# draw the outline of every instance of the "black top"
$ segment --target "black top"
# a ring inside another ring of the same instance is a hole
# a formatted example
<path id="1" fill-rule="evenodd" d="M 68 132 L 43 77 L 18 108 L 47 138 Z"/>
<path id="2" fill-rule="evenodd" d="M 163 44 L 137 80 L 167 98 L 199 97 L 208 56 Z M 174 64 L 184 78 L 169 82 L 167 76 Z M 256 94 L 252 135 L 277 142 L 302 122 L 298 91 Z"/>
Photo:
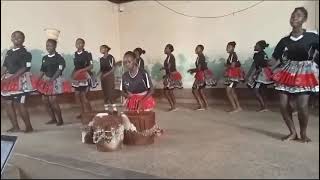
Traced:
<path id="1" fill-rule="evenodd" d="M 85 68 L 90 65 L 93 64 L 92 58 L 92 54 L 90 52 L 86 51 L 81 51 L 83 52 L 78 53 L 80 52 L 75 52 L 74 58 L 74 62 L 75 70 L 77 70 Z"/>
<path id="2" fill-rule="evenodd" d="M 230 64 L 234 62 L 236 67 L 240 67 L 241 65 L 240 61 L 238 59 L 236 52 L 231 52 L 233 53 L 230 53 L 228 58 L 227 61 L 227 65 L 232 65 Z"/>
<path id="3" fill-rule="evenodd" d="M 139 68 L 144 69 L 144 61 L 141 57 L 137 59 L 137 61 Z"/>
<path id="4" fill-rule="evenodd" d="M 100 59 L 100 70 L 102 73 L 106 73 L 110 71 L 114 66 L 115 62 L 114 58 L 110 53 L 106 58 L 102 57 Z"/>
<path id="5" fill-rule="evenodd" d="M 315 49 L 319 50 L 319 35 L 315 33 L 311 32 L 304 31 L 304 32 L 300 37 L 296 38 L 292 37 L 291 34 L 281 39 L 279 43 L 277 45 L 272 56 L 276 59 L 279 60 L 284 61 L 288 60 L 297 61 L 302 61 L 311 60 L 318 61 L 315 59 L 314 52 L 315 54 Z"/>
<path id="6" fill-rule="evenodd" d="M 135 77 L 131 77 L 128 70 L 122 77 L 122 83 L 121 87 L 125 92 L 129 92 L 135 94 L 144 92 L 148 90 L 153 87 L 153 85 L 151 79 L 149 75 L 145 70 L 141 69 L 140 68 L 136 76 Z"/>
<path id="7" fill-rule="evenodd" d="M 17 49 L 12 49 L 8 51 L 7 51 L 3 65 L 7 70 L 9 74 L 14 74 L 19 70 L 22 68 L 27 67 L 27 71 L 30 71 L 31 65 L 32 56 L 30 52 L 29 52 L 24 48 L 21 48 Z"/>
<path id="8" fill-rule="evenodd" d="M 42 63 L 40 71 L 45 73 L 46 76 L 51 78 L 52 77 L 53 77 L 55 73 L 59 70 L 61 70 L 61 74 L 59 75 L 62 75 L 62 71 L 64 70 L 65 66 L 65 61 L 63 57 L 60 54 L 56 53 L 53 56 L 49 55 L 44 56 L 42 60 Z"/>
<path id="9" fill-rule="evenodd" d="M 169 54 L 171 55 L 167 56 L 164 62 L 164 67 L 167 75 L 168 74 L 172 72 L 175 72 L 176 71 L 176 67 L 175 58 L 173 54 Z M 170 65 L 170 70 L 169 67 L 169 63 Z"/>
<path id="10" fill-rule="evenodd" d="M 263 51 L 259 51 L 261 52 L 256 52 L 253 57 L 256 68 L 256 69 L 263 68 L 268 66 L 268 62 L 267 61 L 268 57 L 266 53 Z"/>
<path id="11" fill-rule="evenodd" d="M 201 70 L 207 70 L 208 69 L 207 64 L 205 58 L 206 57 L 202 54 L 199 54 L 195 64 L 197 69 L 200 65 Z"/>

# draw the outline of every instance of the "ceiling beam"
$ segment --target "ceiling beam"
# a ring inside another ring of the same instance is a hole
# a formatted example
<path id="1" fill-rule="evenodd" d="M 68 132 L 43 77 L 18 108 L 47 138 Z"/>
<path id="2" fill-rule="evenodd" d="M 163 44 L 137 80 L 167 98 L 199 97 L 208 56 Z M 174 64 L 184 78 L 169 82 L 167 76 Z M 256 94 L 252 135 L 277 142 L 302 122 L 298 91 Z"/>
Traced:
<path id="1" fill-rule="evenodd" d="M 126 3 L 134 0 L 109 0 L 109 1 L 117 4 Z"/>

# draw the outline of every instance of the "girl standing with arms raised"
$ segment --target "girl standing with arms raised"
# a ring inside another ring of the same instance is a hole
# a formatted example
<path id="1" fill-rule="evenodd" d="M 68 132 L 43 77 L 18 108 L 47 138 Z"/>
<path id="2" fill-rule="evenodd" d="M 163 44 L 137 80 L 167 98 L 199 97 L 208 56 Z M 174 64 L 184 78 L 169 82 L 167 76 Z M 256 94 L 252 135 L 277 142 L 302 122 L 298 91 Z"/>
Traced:
<path id="1" fill-rule="evenodd" d="M 67 86 L 62 77 L 62 73 L 65 68 L 65 60 L 60 54 L 56 52 L 57 41 L 52 39 L 48 39 L 46 43 L 46 50 L 48 51 L 48 55 L 44 56 L 42 60 L 41 71 L 37 90 L 43 95 L 42 98 L 44 102 L 47 111 L 50 116 L 51 120 L 45 124 L 55 124 L 58 126 L 63 125 L 63 120 L 60 107 L 57 101 L 56 96 L 65 92 L 71 92 L 71 86 Z"/>
<path id="2" fill-rule="evenodd" d="M 208 103 L 205 95 L 203 90 L 206 86 L 211 87 L 215 86 L 216 85 L 216 81 L 213 76 L 213 73 L 208 69 L 207 64 L 205 57 L 203 53 L 204 47 L 203 45 L 198 45 L 195 50 L 195 52 L 198 56 L 195 63 L 196 68 L 192 69 L 189 69 L 188 72 L 192 74 L 195 73 L 195 80 L 192 88 L 192 92 L 197 101 L 197 102 L 199 106 L 197 110 L 206 110 L 208 106 Z"/>
<path id="3" fill-rule="evenodd" d="M 290 132 L 289 136 L 284 136 L 283 140 L 294 140 L 298 139 L 297 133 L 294 124 L 292 117 L 292 110 L 289 106 L 289 102 L 291 97 L 297 101 L 296 105 L 300 127 L 301 142 L 308 142 L 312 140 L 307 135 L 307 128 L 309 116 L 308 113 L 308 102 L 311 93 L 319 92 L 319 78 L 318 80 L 319 72 L 315 59 L 320 57 L 315 54 L 319 49 L 319 35 L 315 33 L 306 31 L 302 26 L 308 17 L 308 11 L 303 7 L 298 7 L 291 13 L 290 23 L 292 30 L 290 34 L 280 40 L 275 49 L 273 55 L 273 61 L 278 60 L 285 62 L 274 73 L 273 77 L 275 84 L 275 89 L 279 91 L 280 99 L 280 110 L 283 118 Z"/>
<path id="4" fill-rule="evenodd" d="M 87 98 L 87 92 L 89 91 L 91 83 L 90 78 L 91 80 L 90 75 L 89 73 L 92 68 L 93 70 L 93 65 L 92 54 L 84 49 L 85 43 L 84 39 L 78 38 L 76 41 L 75 45 L 77 49 L 74 56 L 74 69 L 72 73 L 72 78 L 73 80 L 72 85 L 75 89 L 75 97 L 77 102 L 80 102 L 81 110 L 81 114 L 76 118 L 80 118 L 82 113 L 87 112 L 91 112 L 92 108 L 88 99 Z"/>
<path id="5" fill-rule="evenodd" d="M 226 49 L 227 53 L 229 53 L 229 56 L 225 65 L 226 66 L 225 77 L 226 79 L 225 84 L 227 85 L 226 89 L 227 95 L 229 100 L 232 105 L 232 110 L 229 112 L 232 113 L 238 112 L 242 110 L 236 93 L 235 90 L 236 87 L 239 82 L 244 80 L 244 73 L 242 69 L 241 68 L 241 64 L 239 60 L 238 59 L 236 52 L 234 51 L 235 49 L 236 43 L 233 41 L 228 43 Z"/>
<path id="6" fill-rule="evenodd" d="M 171 53 L 174 51 L 174 47 L 170 44 L 167 44 L 164 50 L 164 52 L 167 56 L 164 62 L 164 67 L 160 69 L 165 71 L 166 74 L 165 74 L 163 82 L 164 86 L 164 93 L 169 102 L 171 107 L 169 111 L 175 111 L 176 109 L 176 100 L 173 91 L 175 88 L 179 88 L 179 89 L 183 88 L 182 85 L 182 77 L 180 73 L 176 70 L 176 64 L 174 55 Z"/>
<path id="7" fill-rule="evenodd" d="M 137 48 L 133 51 L 136 55 L 137 57 L 137 61 L 139 68 L 144 69 L 145 63 L 144 65 L 144 61 L 141 57 L 141 55 L 146 53 L 144 49 L 143 51 L 143 49 L 139 47 Z"/>
<path id="8" fill-rule="evenodd" d="M 263 40 L 257 42 L 254 48 L 256 52 L 253 57 L 254 61 L 252 64 L 250 69 L 247 75 L 250 77 L 247 78 L 249 81 L 247 85 L 254 90 L 254 92 L 260 104 L 260 109 L 257 111 L 260 112 L 267 111 L 266 107 L 265 102 L 261 94 L 262 89 L 266 88 L 266 86 L 273 83 L 272 78 L 272 71 L 268 64 L 268 57 L 266 53 L 265 54 L 264 49 L 270 45 Z"/>
<path id="9" fill-rule="evenodd" d="M 34 90 L 35 83 L 32 81 L 30 72 L 32 56 L 24 47 L 23 45 L 25 38 L 24 32 L 19 31 L 14 31 L 11 36 L 11 40 L 13 44 L 13 48 L 9 50 L 6 54 L 1 72 L 1 94 L 2 98 L 5 102 L 6 111 L 13 127 L 6 131 L 11 132 L 16 132 L 20 131 L 17 119 L 17 110 L 21 116 L 21 117 L 25 124 L 26 128 L 24 132 L 32 132 L 33 130 L 30 120 L 30 116 L 26 107 L 25 102 L 26 95 L 30 92 Z"/>

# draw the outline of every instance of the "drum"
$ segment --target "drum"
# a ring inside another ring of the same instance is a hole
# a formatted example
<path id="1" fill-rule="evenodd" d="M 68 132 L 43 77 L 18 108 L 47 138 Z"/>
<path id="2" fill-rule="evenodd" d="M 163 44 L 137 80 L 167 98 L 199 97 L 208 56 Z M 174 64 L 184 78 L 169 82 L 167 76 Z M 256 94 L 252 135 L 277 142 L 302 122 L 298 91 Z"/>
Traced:
<path id="1" fill-rule="evenodd" d="M 128 111 L 121 114 L 124 126 L 124 139 L 123 143 L 127 145 L 142 145 L 153 144 L 154 142 L 155 134 L 157 129 L 155 119 L 155 113 L 151 111 L 136 112 L 134 111 Z"/>
<path id="2" fill-rule="evenodd" d="M 93 132 L 93 143 L 95 143 L 98 151 L 103 152 L 109 152 L 121 149 L 122 147 L 124 135 L 124 127 L 122 124 L 122 119 L 120 116 L 116 115 L 110 115 L 107 113 L 98 113 L 93 119 L 92 123 L 89 123 L 89 126 L 92 126 Z"/>

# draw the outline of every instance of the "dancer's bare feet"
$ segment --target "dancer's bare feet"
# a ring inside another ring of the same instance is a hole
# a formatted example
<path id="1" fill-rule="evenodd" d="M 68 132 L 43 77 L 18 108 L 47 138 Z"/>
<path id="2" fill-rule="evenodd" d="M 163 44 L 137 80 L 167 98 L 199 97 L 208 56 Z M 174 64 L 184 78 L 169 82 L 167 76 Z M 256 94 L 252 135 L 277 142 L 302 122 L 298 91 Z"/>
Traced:
<path id="1" fill-rule="evenodd" d="M 282 138 L 282 141 L 289 141 L 294 140 L 298 140 L 298 137 L 296 133 L 292 133 Z"/>
<path id="2" fill-rule="evenodd" d="M 237 113 L 243 110 L 241 109 L 243 108 L 239 108 L 235 109 L 229 112 L 230 114 Z"/>
<path id="3" fill-rule="evenodd" d="M 178 109 L 174 107 L 175 108 L 171 108 L 170 107 L 169 112 L 173 112 L 178 110 Z"/>
<path id="4" fill-rule="evenodd" d="M 7 130 L 8 133 L 21 132 L 20 128 L 15 128 L 13 127 Z"/>
<path id="5" fill-rule="evenodd" d="M 302 136 L 300 140 L 302 143 L 306 143 L 311 142 L 311 139 L 309 137 L 305 136 L 303 138 Z"/>
<path id="6" fill-rule="evenodd" d="M 270 111 L 266 108 L 262 108 L 258 110 L 256 111 L 258 112 L 265 112 Z"/>
<path id="7" fill-rule="evenodd" d="M 51 120 L 45 123 L 46 124 L 56 124 L 58 122 L 55 120 Z"/>
<path id="8" fill-rule="evenodd" d="M 33 132 L 33 128 L 31 126 L 30 128 L 26 128 L 26 130 L 24 130 L 24 133 L 29 133 Z"/>
<path id="9" fill-rule="evenodd" d="M 195 110 L 197 111 L 202 111 L 207 110 L 205 108 L 201 107 L 200 107 Z"/>
<path id="10" fill-rule="evenodd" d="M 64 124 L 63 121 L 60 121 L 55 124 L 58 126 L 60 126 Z"/>

